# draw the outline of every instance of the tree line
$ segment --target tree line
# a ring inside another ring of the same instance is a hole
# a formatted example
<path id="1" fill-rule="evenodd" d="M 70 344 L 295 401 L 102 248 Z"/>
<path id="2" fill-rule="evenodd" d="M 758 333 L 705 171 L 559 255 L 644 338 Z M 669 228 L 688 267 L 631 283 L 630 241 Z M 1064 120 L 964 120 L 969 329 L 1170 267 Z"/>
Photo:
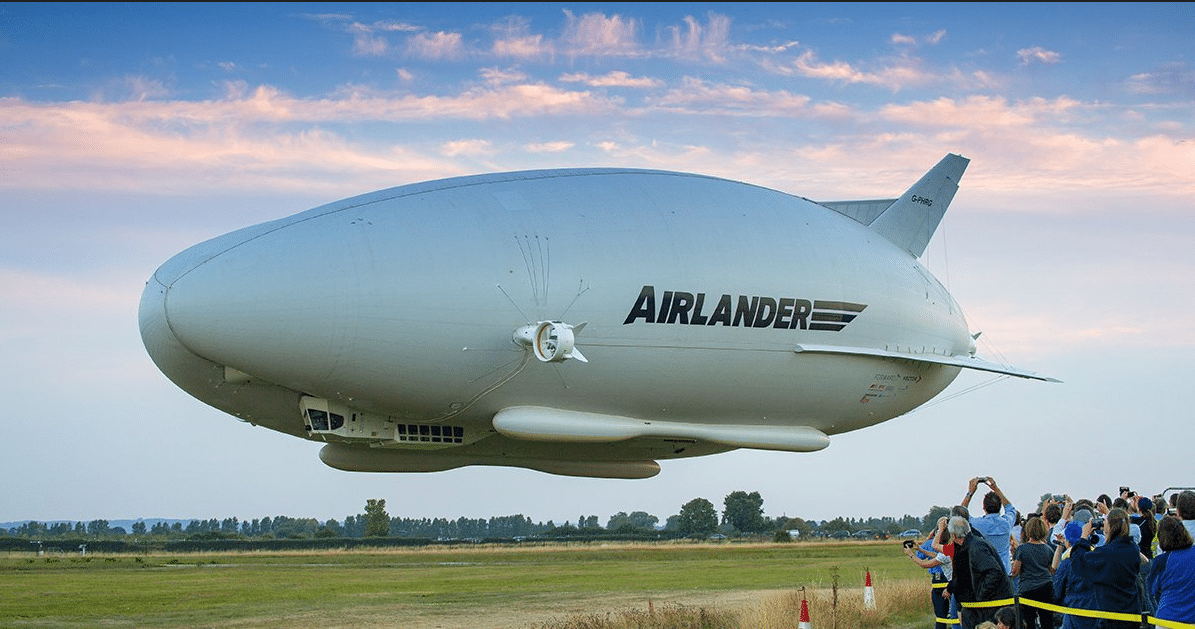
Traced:
<path id="1" fill-rule="evenodd" d="M 824 522 L 808 521 L 798 517 L 766 517 L 760 492 L 734 491 L 724 497 L 720 514 L 710 500 L 698 497 L 683 504 L 677 514 L 668 517 L 661 527 L 659 517 L 640 511 L 615 513 L 607 518 L 604 527 L 597 515 L 580 515 L 575 522 L 536 522 L 522 514 L 484 518 L 407 518 L 388 515 L 384 499 L 368 499 L 363 512 L 340 520 L 278 516 L 241 520 L 236 517 L 178 522 L 133 522 L 130 531 L 101 519 L 86 522 L 25 522 L 9 529 L 0 528 L 0 535 L 29 539 L 119 540 L 128 538 L 166 540 L 363 538 L 388 537 L 439 540 L 460 540 L 580 537 L 606 535 L 646 536 L 658 538 L 705 537 L 716 534 L 731 536 L 771 534 L 777 539 L 797 537 L 829 536 L 839 532 L 854 533 L 867 530 L 879 537 L 892 536 L 909 529 L 931 530 L 939 517 L 948 514 L 949 508 L 935 506 L 923 517 L 837 518 Z"/>

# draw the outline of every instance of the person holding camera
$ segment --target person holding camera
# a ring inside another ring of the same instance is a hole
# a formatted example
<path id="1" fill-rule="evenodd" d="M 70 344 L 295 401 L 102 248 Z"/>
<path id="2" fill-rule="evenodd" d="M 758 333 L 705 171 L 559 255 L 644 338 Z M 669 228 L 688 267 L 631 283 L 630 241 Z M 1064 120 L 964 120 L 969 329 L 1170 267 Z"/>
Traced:
<path id="1" fill-rule="evenodd" d="M 1139 615 L 1147 608 L 1147 601 L 1141 600 L 1138 576 L 1145 559 L 1130 533 L 1128 512 L 1121 508 L 1112 508 L 1104 518 L 1095 517 L 1083 525 L 1082 536 L 1073 546 L 1070 559 L 1074 572 L 1093 586 L 1094 598 L 1098 609 L 1102 611 Z M 1140 621 L 1127 621 L 1107 619 L 1101 619 L 1097 626 L 1103 629 L 1138 629 Z M 1095 528 L 1102 525 L 1105 537 L 1104 545 L 1093 549 L 1090 537 Z"/>
<path id="2" fill-rule="evenodd" d="M 944 620 L 953 618 L 949 601 L 943 596 L 943 592 L 952 575 L 952 560 L 949 555 L 946 546 L 951 544 L 950 533 L 946 530 L 947 518 L 943 517 L 938 520 L 938 526 L 919 548 L 913 540 L 906 540 L 903 544 L 905 554 L 919 566 L 926 569 L 931 578 L 931 600 L 936 620 L 935 629 L 948 629 Z"/>
<path id="3" fill-rule="evenodd" d="M 1012 531 L 1016 523 L 1016 509 L 1000 489 L 993 477 L 978 477 L 970 479 L 968 491 L 960 506 L 969 510 L 969 504 L 980 483 L 986 484 L 990 489 L 983 498 L 984 515 L 977 517 L 970 517 L 970 527 L 985 538 L 997 551 L 1003 563 L 1006 573 L 1011 572 L 1011 557 Z"/>
<path id="4" fill-rule="evenodd" d="M 1052 563 L 1054 592 L 1054 601 L 1066 608 L 1087 610 L 1096 608 L 1093 586 L 1071 569 L 1070 550 L 1082 536 L 1083 525 L 1076 521 L 1066 523 L 1061 540 L 1056 548 Z M 1095 618 L 1068 613 L 1063 613 L 1061 629 L 1094 629 L 1097 621 Z"/>

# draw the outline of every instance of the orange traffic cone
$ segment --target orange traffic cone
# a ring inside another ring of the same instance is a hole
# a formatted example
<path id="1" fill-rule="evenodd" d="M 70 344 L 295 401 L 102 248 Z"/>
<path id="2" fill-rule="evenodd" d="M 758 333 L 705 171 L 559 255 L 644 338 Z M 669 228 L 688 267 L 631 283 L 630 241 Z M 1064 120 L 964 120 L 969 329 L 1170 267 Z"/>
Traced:
<path id="1" fill-rule="evenodd" d="M 874 610 L 876 607 L 870 571 L 866 572 L 864 592 L 864 609 Z"/>
<path id="2" fill-rule="evenodd" d="M 798 629 L 811 629 L 809 612 L 807 600 L 803 597 L 801 604 Z"/>

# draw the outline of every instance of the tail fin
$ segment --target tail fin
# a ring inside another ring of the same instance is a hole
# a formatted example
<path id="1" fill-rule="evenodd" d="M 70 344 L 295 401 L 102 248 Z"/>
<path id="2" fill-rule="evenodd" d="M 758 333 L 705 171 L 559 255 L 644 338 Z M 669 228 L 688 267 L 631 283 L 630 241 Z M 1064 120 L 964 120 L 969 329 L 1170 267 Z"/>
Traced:
<path id="1" fill-rule="evenodd" d="M 868 224 L 868 226 L 915 257 L 921 257 L 958 188 L 958 184 L 970 160 L 957 154 L 948 154 L 916 183 Z"/>

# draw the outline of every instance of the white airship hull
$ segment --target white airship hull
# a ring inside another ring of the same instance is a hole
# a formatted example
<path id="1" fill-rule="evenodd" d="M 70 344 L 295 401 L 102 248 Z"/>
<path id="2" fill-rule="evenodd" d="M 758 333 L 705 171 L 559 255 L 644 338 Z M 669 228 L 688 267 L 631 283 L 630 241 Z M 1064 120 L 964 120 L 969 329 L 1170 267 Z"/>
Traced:
<path id="1" fill-rule="evenodd" d="M 635 478 L 655 474 L 660 459 L 709 454 L 740 447 L 806 451 L 826 447 L 827 436 L 872 425 L 911 411 L 943 390 L 974 355 L 973 340 L 955 300 L 916 260 L 916 248 L 822 205 L 780 192 L 715 178 L 656 171 L 585 169 L 466 177 L 378 191 L 222 236 L 185 251 L 163 265 L 148 283 L 141 304 L 141 329 L 149 354 L 171 380 L 198 399 L 244 420 L 295 436 L 328 442 L 320 457 L 335 468 L 369 471 L 431 471 L 474 464 L 519 466 L 562 474 Z M 339 408 L 340 428 L 312 426 L 311 408 Z M 967 161 L 949 155 L 959 176 Z"/>

